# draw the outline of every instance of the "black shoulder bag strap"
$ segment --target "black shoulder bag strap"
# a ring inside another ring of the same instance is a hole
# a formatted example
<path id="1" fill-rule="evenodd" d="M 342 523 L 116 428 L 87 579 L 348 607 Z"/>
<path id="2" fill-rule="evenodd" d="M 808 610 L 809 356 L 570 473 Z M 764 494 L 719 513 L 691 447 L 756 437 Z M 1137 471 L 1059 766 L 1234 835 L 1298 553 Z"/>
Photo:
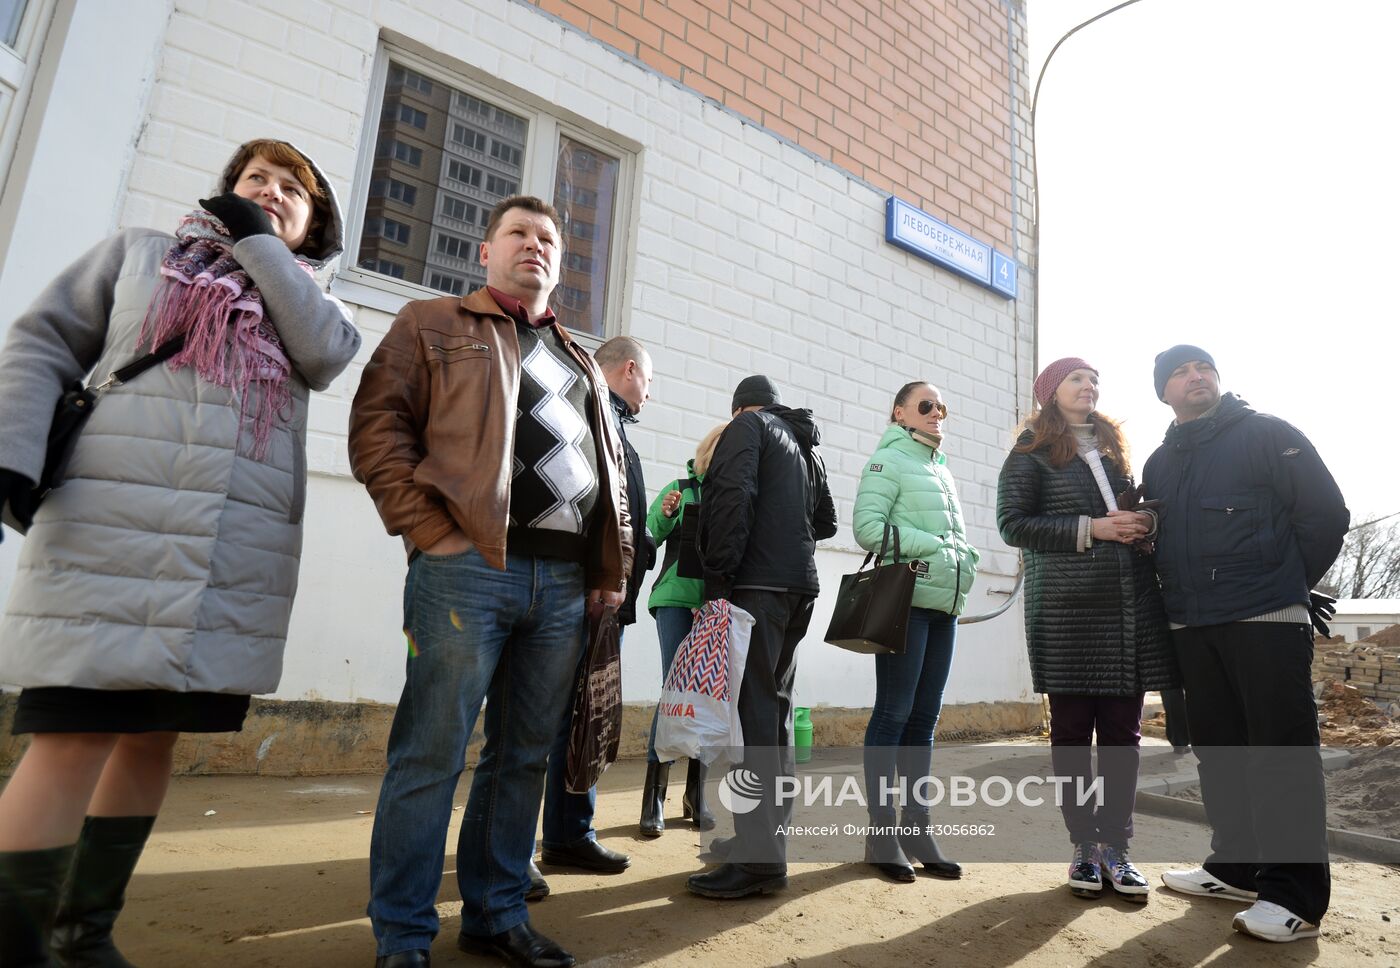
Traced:
<path id="1" fill-rule="evenodd" d="M 149 353 L 110 373 L 106 381 L 95 386 L 85 386 L 81 380 L 75 380 L 61 396 L 56 405 L 47 440 L 45 461 L 39 481 L 31 493 L 31 506 L 36 508 L 50 490 L 61 485 L 66 475 L 67 467 L 77 440 L 85 424 L 104 392 L 112 387 L 126 383 L 178 353 L 185 344 L 185 334 L 180 334 L 166 341 Z"/>

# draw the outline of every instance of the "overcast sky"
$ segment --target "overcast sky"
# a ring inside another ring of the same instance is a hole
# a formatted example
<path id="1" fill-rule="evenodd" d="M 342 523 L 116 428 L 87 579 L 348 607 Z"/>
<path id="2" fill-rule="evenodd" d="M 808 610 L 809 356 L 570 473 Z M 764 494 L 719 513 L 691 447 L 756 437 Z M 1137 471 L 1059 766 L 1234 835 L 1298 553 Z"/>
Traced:
<path id="1" fill-rule="evenodd" d="M 1400 257 L 1400 194 L 1396 189 L 1395 46 L 1400 33 L 1400 4 L 1384 0 L 1337 0 L 1327 5 L 1291 0 L 1142 0 L 1075 33 L 1056 53 L 1042 84 L 1037 124 L 1041 204 L 1040 363 L 1080 355 L 1101 370 L 1101 411 L 1124 421 L 1138 470 L 1161 439 L 1172 412 L 1155 398 L 1151 375 L 1154 354 L 1179 341 L 1200 345 L 1214 354 L 1224 389 L 1295 424 L 1316 445 L 1344 492 L 1354 520 L 1400 510 L 1400 464 L 1393 426 L 1400 396 L 1400 322 L 1394 282 Z M 1029 0 L 1030 87 L 1052 45 L 1073 26 L 1115 4 L 1101 0 Z"/>

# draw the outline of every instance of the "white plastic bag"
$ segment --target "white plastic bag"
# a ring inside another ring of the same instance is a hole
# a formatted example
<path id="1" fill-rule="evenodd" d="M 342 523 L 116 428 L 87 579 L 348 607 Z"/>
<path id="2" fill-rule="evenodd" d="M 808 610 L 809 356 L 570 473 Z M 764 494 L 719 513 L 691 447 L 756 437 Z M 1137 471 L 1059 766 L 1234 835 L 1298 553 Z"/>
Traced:
<path id="1" fill-rule="evenodd" d="M 741 748 L 744 743 L 737 702 L 742 682 L 754 617 L 723 598 L 704 602 L 697 612 L 689 634 L 681 641 L 665 680 L 658 709 L 656 752 L 661 763 L 684 757 L 711 763 L 729 747 Z"/>

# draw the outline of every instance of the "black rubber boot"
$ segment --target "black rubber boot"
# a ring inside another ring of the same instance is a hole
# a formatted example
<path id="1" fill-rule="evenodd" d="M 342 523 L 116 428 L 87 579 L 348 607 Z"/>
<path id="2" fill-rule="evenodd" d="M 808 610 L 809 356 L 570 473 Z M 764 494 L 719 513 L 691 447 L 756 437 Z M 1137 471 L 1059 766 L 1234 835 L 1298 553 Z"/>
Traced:
<path id="1" fill-rule="evenodd" d="M 690 759 L 688 763 L 686 788 L 683 798 L 683 818 L 692 820 L 696 828 L 703 831 L 712 830 L 716 825 L 716 820 L 705 801 L 705 784 L 707 769 L 704 763 L 696 759 Z"/>
<path id="2" fill-rule="evenodd" d="M 70 875 L 64 886 L 52 933 L 51 950 L 54 964 L 67 968 L 135 968 L 119 952 L 112 939 L 113 926 L 124 904 L 125 891 L 155 821 L 155 817 L 86 817 Z"/>
<path id="3" fill-rule="evenodd" d="M 41 968 L 52 964 L 49 958 L 49 935 L 62 887 L 72 864 L 75 844 L 62 847 L 28 851 L 0 852 L 0 968 Z"/>
<path id="4" fill-rule="evenodd" d="M 658 837 L 665 831 L 664 806 L 671 763 L 653 763 L 649 762 L 644 786 L 641 818 L 640 823 L 640 833 L 647 837 Z"/>

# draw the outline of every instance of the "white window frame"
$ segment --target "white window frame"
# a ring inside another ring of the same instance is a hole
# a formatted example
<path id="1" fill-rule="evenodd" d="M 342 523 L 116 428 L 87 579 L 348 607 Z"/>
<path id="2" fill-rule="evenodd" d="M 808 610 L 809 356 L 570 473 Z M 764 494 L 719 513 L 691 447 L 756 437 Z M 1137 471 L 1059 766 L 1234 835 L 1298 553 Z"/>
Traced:
<path id="1" fill-rule="evenodd" d="M 4 186 L 16 151 L 45 40 L 55 12 L 56 0 L 29 0 L 21 19 L 14 48 L 0 43 L 0 96 L 10 101 L 0 126 L 0 186 Z"/>
<path id="2" fill-rule="evenodd" d="M 631 302 L 626 291 L 635 266 L 636 215 L 639 202 L 642 145 L 461 62 L 447 68 L 432 52 L 415 50 L 417 43 L 386 36 L 378 44 L 363 124 L 360 151 L 347 209 L 345 256 L 331 284 L 331 292 L 345 301 L 396 315 L 408 301 L 443 296 L 439 290 L 359 269 L 355 264 L 360 247 L 389 66 L 391 60 L 433 81 L 519 115 L 528 124 L 519 191 L 553 201 L 557 159 L 562 135 L 620 160 L 619 175 L 610 234 L 610 258 L 602 337 L 582 331 L 572 334 L 586 344 L 596 346 L 609 337 L 626 332 Z"/>

